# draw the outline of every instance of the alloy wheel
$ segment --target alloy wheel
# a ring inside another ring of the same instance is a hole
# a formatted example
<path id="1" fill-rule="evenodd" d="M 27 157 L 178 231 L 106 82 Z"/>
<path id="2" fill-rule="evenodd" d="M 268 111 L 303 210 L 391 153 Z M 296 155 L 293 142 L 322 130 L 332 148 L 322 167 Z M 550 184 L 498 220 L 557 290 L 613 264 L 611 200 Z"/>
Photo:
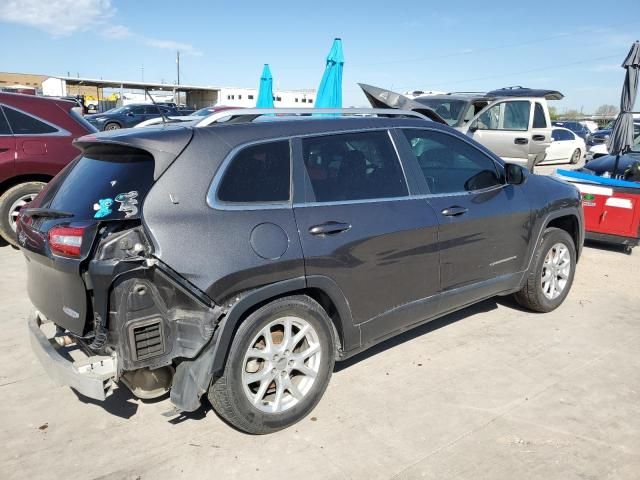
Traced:
<path id="1" fill-rule="evenodd" d="M 546 256 L 543 265 L 541 279 L 542 290 L 545 297 L 551 300 L 555 299 L 562 294 L 567 284 L 571 271 L 571 256 L 568 247 L 561 243 L 556 243 L 551 247 Z"/>
<path id="2" fill-rule="evenodd" d="M 285 316 L 272 321 L 259 332 L 250 343 L 242 364 L 242 382 L 243 390 L 249 401 L 255 408 L 267 413 L 280 413 L 291 408 L 304 399 L 314 384 L 318 375 L 321 363 L 321 347 L 318 334 L 312 325 L 304 319 L 294 316 Z"/>
<path id="3" fill-rule="evenodd" d="M 11 206 L 9 210 L 9 224 L 13 232 L 16 232 L 16 227 L 17 219 L 22 208 L 33 200 L 39 193 L 30 193 L 22 196 L 17 199 Z"/>

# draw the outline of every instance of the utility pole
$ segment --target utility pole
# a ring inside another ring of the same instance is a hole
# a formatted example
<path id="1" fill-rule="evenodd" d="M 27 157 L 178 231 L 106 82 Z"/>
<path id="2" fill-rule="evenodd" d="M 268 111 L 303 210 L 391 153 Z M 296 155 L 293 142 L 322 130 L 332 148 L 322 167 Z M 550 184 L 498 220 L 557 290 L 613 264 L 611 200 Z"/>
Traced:
<path id="1" fill-rule="evenodd" d="M 141 81 L 144 82 L 144 64 L 142 64 L 141 69 Z"/>
<path id="2" fill-rule="evenodd" d="M 177 72 L 177 85 L 180 85 L 180 53 L 178 49 L 176 58 Z"/>

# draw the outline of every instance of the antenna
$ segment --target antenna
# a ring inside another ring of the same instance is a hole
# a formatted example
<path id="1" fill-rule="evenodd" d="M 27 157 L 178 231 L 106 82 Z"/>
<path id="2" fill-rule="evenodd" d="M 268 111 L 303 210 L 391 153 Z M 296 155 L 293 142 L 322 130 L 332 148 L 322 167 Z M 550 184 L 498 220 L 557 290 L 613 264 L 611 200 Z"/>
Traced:
<path id="1" fill-rule="evenodd" d="M 153 105 L 157 107 L 159 111 L 163 121 L 163 125 L 169 123 L 166 117 L 162 108 L 157 106 L 156 102 L 148 91 L 149 90 L 145 88 L 145 95 L 149 97 Z"/>

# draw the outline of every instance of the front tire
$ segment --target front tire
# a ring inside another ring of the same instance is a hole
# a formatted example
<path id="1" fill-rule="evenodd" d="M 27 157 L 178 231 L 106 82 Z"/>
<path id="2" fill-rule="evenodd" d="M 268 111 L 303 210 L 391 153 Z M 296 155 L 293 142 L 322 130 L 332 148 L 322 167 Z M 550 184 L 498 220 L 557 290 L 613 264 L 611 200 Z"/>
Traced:
<path id="1" fill-rule="evenodd" d="M 106 124 L 104 128 L 105 131 L 109 131 L 121 129 L 121 127 L 118 123 L 112 122 L 107 124 Z"/>
<path id="2" fill-rule="evenodd" d="M 16 185 L 8 190 L 0 196 L 0 235 L 8 242 L 14 246 L 18 246 L 16 235 L 16 223 L 19 211 L 37 196 L 46 184 L 42 182 L 28 182 Z"/>
<path id="3" fill-rule="evenodd" d="M 566 231 L 556 228 L 548 228 L 544 232 L 540 243 L 535 253 L 523 288 L 514 295 L 517 302 L 524 307 L 537 312 L 547 313 L 560 306 L 570 291 L 574 279 L 576 260 L 576 250 L 572 238 Z"/>
<path id="4" fill-rule="evenodd" d="M 320 400 L 329 382 L 335 361 L 334 337 L 331 322 L 323 308 L 308 296 L 299 295 L 278 299 L 258 309 L 245 319 L 236 332 L 222 376 L 214 381 L 208 392 L 208 397 L 216 413 L 231 425 L 242 431 L 252 434 L 264 434 L 274 432 L 294 424 L 310 413 Z"/>

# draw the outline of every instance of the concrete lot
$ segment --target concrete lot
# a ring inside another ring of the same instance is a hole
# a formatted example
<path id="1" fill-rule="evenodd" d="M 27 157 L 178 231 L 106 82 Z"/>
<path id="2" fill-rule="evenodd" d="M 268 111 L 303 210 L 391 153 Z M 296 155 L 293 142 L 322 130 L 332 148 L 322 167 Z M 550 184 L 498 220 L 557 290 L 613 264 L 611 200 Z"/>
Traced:
<path id="1" fill-rule="evenodd" d="M 185 478 L 412 479 L 638 479 L 640 470 L 640 247 L 631 257 L 610 249 L 586 247 L 572 292 L 562 307 L 547 315 L 537 315 L 521 311 L 506 299 L 491 300 L 398 337 L 344 364 L 339 364 L 323 400 L 310 416 L 292 428 L 270 436 L 254 438 L 232 430 L 208 408 L 174 422 L 160 415 L 171 407 L 167 399 L 148 404 L 134 399 L 121 388 L 103 405 L 80 397 L 69 389 L 53 386 L 30 351 L 25 323 L 31 307 L 24 291 L 25 279 L 22 254 L 8 247 L 0 247 L 0 322 L 4 328 L 0 344 L 0 444 L 0 478 L 131 479 Z"/>

